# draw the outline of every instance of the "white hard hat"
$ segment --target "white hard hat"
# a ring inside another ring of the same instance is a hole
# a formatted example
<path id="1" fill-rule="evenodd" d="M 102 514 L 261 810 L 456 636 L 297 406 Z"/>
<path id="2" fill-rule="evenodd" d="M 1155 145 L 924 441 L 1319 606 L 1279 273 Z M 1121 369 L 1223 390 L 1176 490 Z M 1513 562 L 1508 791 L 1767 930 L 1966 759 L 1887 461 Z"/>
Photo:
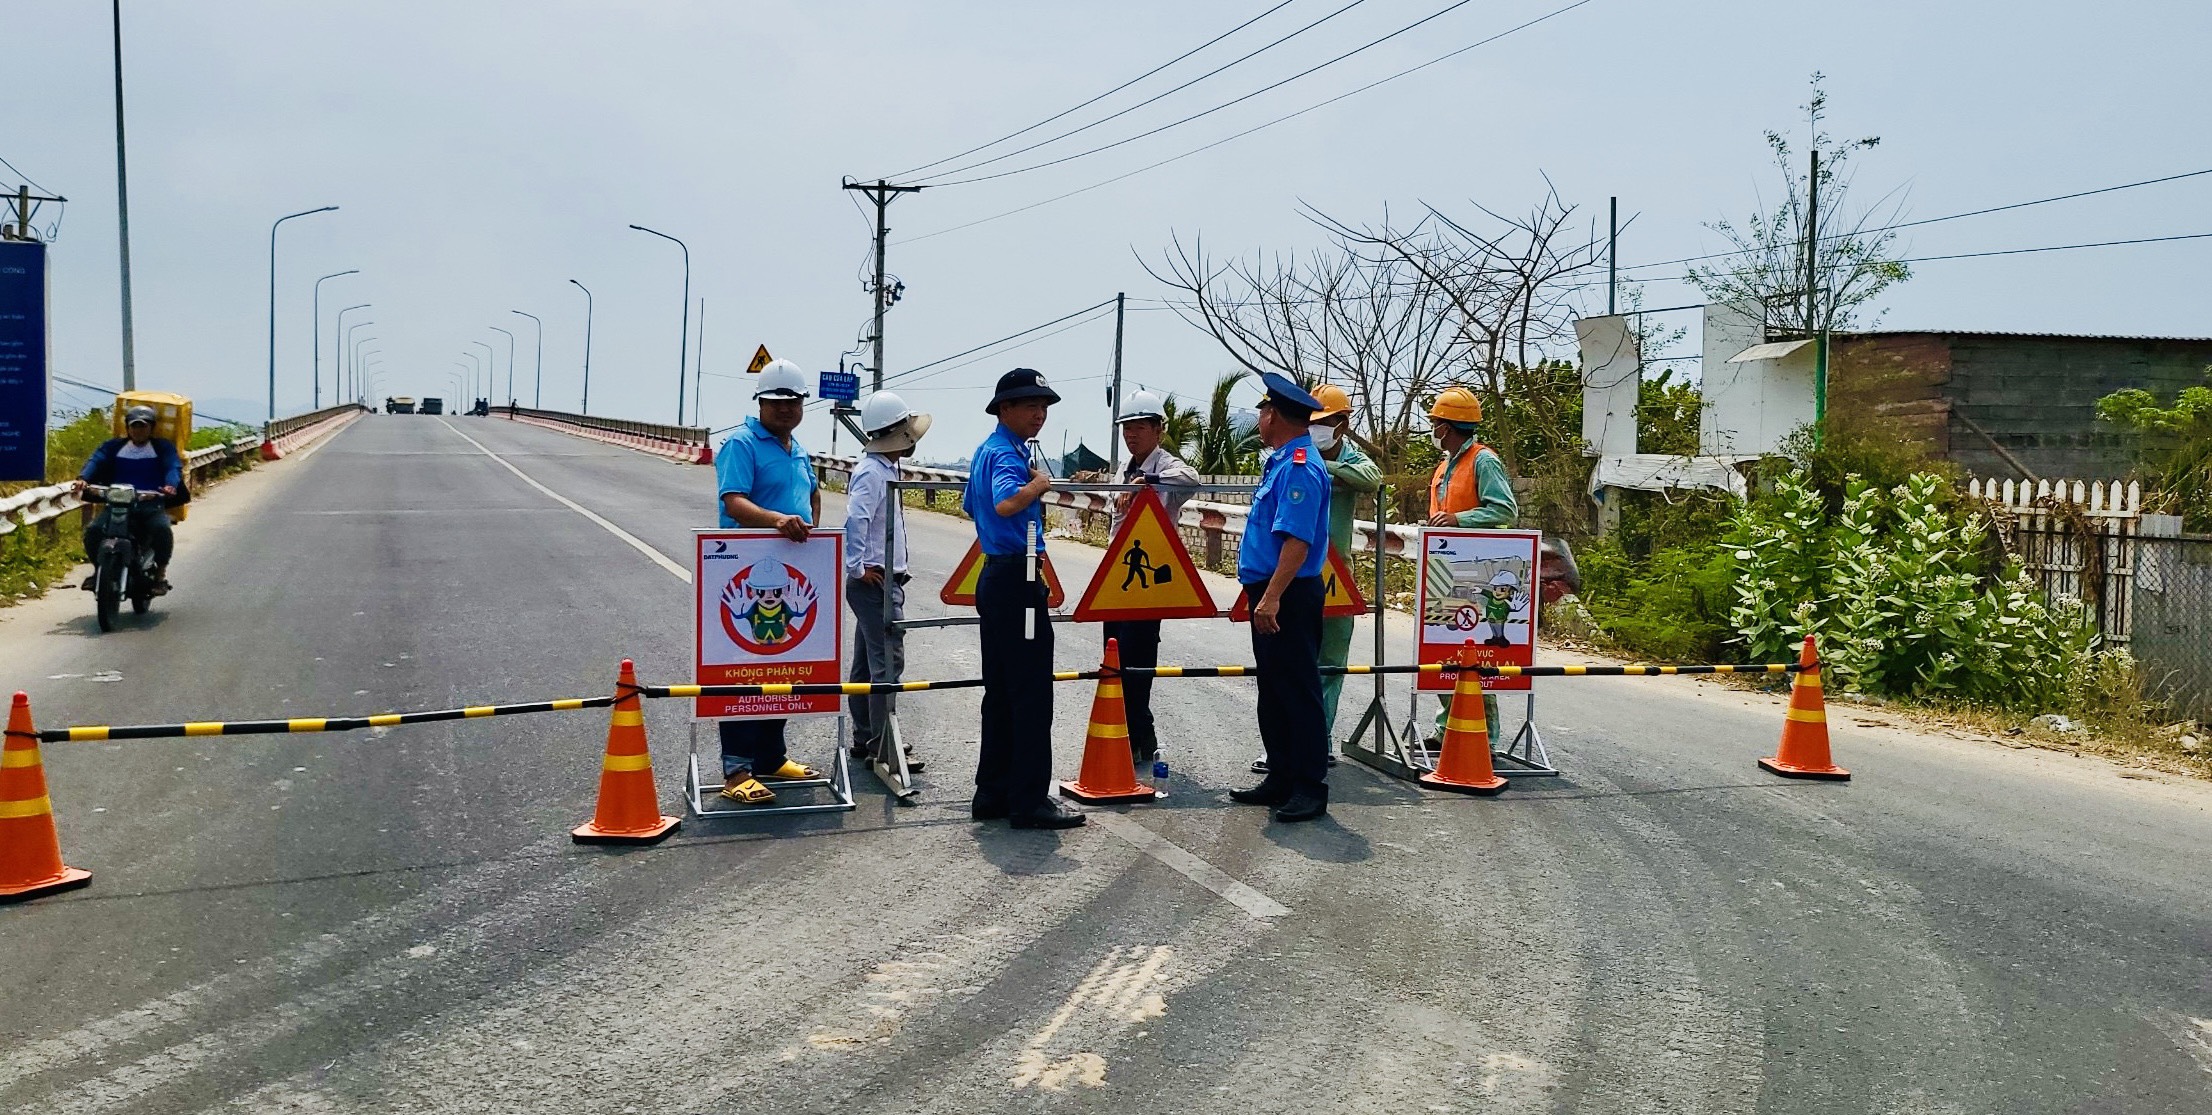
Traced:
<path id="1" fill-rule="evenodd" d="M 1163 402 L 1159 396 L 1149 390 L 1139 390 L 1130 395 L 1124 405 L 1117 424 L 1143 419 L 1156 419 L 1165 422 L 1165 414 Z"/>
<path id="2" fill-rule="evenodd" d="M 749 571 L 746 578 L 747 588 L 756 593 L 779 590 L 790 590 L 791 581 L 784 564 L 776 559 L 754 565 Z"/>
<path id="3" fill-rule="evenodd" d="M 807 377 L 799 366 L 789 360 L 775 359 L 763 367 L 755 386 L 753 398 L 807 398 L 809 394 Z"/>
<path id="4" fill-rule="evenodd" d="M 1489 583 L 1491 587 L 1504 587 L 1508 586 L 1518 588 L 1521 580 L 1512 571 L 1501 571 L 1493 576 Z"/>
<path id="5" fill-rule="evenodd" d="M 915 412 L 895 393 L 884 391 L 873 394 L 861 406 L 859 424 L 865 436 L 864 446 L 871 451 L 888 453 L 911 449 L 928 430 L 932 421 L 931 416 Z"/>

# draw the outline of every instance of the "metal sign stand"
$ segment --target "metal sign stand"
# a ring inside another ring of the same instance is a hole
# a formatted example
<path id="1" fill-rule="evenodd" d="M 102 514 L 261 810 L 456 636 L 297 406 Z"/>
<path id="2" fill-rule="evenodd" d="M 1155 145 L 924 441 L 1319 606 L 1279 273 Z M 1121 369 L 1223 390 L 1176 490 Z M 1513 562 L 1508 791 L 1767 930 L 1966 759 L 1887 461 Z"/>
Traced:
<path id="1" fill-rule="evenodd" d="M 827 777 L 775 782 L 777 790 L 822 787 L 828 790 L 832 801 L 794 805 L 748 805 L 710 806 L 707 796 L 710 792 L 700 774 L 698 747 L 699 741 L 699 721 L 691 722 L 685 793 L 692 814 L 699 817 L 741 817 L 851 811 L 856 809 L 846 758 L 848 730 L 847 717 L 841 712 L 837 717 L 835 757 Z"/>
<path id="2" fill-rule="evenodd" d="M 1554 767 L 1539 731 L 1534 716 L 1535 695 L 1532 689 L 1527 695 L 1524 721 L 1504 750 L 1493 749 L 1493 763 L 1496 774 L 1506 778 L 1559 776 L 1561 772 Z"/>

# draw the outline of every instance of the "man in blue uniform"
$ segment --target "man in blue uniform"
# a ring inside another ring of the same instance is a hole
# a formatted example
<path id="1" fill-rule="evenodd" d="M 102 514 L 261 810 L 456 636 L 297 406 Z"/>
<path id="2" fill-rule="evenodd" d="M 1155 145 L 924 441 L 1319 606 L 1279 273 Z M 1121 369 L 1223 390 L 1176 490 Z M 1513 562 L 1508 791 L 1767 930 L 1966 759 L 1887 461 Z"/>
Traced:
<path id="1" fill-rule="evenodd" d="M 790 361 L 776 359 L 761 370 L 755 391 L 759 415 L 748 419 L 722 445 L 716 456 L 719 526 L 772 529 L 794 541 L 804 541 L 820 516 L 820 495 L 810 455 L 792 434 L 803 418 L 807 387 L 806 374 Z M 815 769 L 788 759 L 784 720 L 719 720 L 718 725 L 725 782 L 721 796 L 742 804 L 769 804 L 775 795 L 764 783 L 819 777 Z"/>
<path id="2" fill-rule="evenodd" d="M 1272 451 L 1253 499 L 1239 553 L 1238 574 L 1250 611 L 1254 658 L 1258 673 L 1257 714 L 1268 774 L 1257 787 L 1230 792 L 1234 802 L 1272 807 L 1275 821 L 1308 822 L 1326 813 L 1328 737 L 1318 665 L 1325 595 L 1322 575 L 1329 544 L 1330 478 L 1307 430 L 1320 402 L 1283 375 L 1262 373 L 1267 394 L 1258 407 L 1260 438 Z"/>
<path id="3" fill-rule="evenodd" d="M 1084 816 L 1066 812 L 1050 797 L 1053 641 L 1046 587 L 1037 564 L 1044 550 L 1044 508 L 1040 501 L 1053 480 L 1037 459 L 1032 443 L 1043 428 L 1050 405 L 1061 400 L 1037 371 L 1018 367 L 1002 376 L 986 409 L 1000 424 L 973 454 L 962 507 L 974 522 L 983 558 L 976 589 L 984 686 L 980 749 L 971 814 L 975 820 L 1007 819 L 1014 828 L 1063 829 L 1084 824 Z"/>

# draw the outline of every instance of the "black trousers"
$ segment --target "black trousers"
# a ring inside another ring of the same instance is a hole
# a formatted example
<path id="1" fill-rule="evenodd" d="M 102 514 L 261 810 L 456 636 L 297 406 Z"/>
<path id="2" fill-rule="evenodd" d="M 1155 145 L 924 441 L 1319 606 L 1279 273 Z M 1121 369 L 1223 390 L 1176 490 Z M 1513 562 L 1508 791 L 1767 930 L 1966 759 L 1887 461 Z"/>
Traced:
<path id="1" fill-rule="evenodd" d="M 1267 783 L 1326 796 L 1328 733 L 1323 714 L 1323 691 L 1318 667 L 1325 593 L 1321 576 L 1296 578 L 1287 585 L 1280 599 L 1278 632 L 1263 635 L 1255 623 L 1250 637 L 1258 673 L 1257 719 L 1269 769 Z M 1265 590 L 1265 584 L 1244 585 L 1249 606 L 1256 609 Z"/>
<path id="2" fill-rule="evenodd" d="M 786 720 L 721 720 L 717 725 L 721 747 L 723 771 L 726 779 L 739 770 L 774 773 L 788 758 L 785 736 Z"/>
<path id="3" fill-rule="evenodd" d="M 1020 814 L 1047 806 L 1051 777 L 1051 726 L 1053 711 L 1053 636 L 1044 580 L 1027 581 L 1024 561 L 986 558 L 977 587 L 983 681 L 980 752 L 976 776 L 977 799 Z M 1024 638 L 1025 614 L 1034 611 L 1034 638 Z"/>
<path id="4" fill-rule="evenodd" d="M 1146 675 L 1124 675 L 1122 680 L 1128 724 L 1133 755 L 1140 760 L 1157 752 L 1158 748 L 1154 717 L 1149 703 L 1155 677 Z M 1121 665 L 1134 667 L 1157 667 L 1161 625 L 1159 620 L 1142 621 L 1113 621 L 1102 624 L 1104 638 L 1116 641 Z"/>

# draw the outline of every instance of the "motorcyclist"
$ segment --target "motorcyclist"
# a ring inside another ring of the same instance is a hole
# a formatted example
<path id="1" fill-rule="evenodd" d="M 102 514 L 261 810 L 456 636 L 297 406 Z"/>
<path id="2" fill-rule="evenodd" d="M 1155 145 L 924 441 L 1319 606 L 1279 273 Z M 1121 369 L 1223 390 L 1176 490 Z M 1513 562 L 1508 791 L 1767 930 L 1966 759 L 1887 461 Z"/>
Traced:
<path id="1" fill-rule="evenodd" d="M 73 487 L 79 492 L 88 486 L 127 484 L 142 492 L 158 492 L 165 497 L 175 497 L 182 486 L 182 458 L 173 442 L 153 436 L 156 413 L 150 406 L 133 406 L 124 413 L 127 436 L 106 441 L 92 454 Z M 166 574 L 173 550 L 173 535 L 164 500 L 143 500 L 132 507 L 128 517 L 133 540 L 152 549 L 155 565 L 152 590 L 155 595 L 165 594 L 170 587 Z M 83 537 L 87 561 L 96 561 L 101 534 L 97 520 L 87 524 Z M 87 578 L 81 587 L 92 591 L 96 576 Z"/>

